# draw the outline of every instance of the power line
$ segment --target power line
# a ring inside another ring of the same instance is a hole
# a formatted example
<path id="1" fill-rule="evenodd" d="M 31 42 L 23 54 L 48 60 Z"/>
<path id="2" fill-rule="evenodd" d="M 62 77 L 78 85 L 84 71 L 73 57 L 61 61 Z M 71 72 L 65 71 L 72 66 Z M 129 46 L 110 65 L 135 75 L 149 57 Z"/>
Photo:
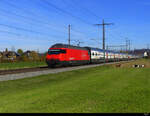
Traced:
<path id="1" fill-rule="evenodd" d="M 14 15 L 28 20 L 40 23 L 42 22 L 38 20 L 33 20 L 32 18 L 26 17 L 22 15 L 19 15 L 15 13 L 12 13 L 12 15 Z M 15 7 L 17 6 L 8 2 L 4 2 L 7 3 L 11 6 L 16 8 L 17 10 L 18 8 L 19 7 Z M 0 11 L 5 11 L 3 12 L 8 13 L 10 12 L 3 9 Z M 27 11 L 29 13 L 35 14 L 31 12 L 26 10 L 22 10 L 25 11 Z"/>
<path id="2" fill-rule="evenodd" d="M 81 34 L 83 37 L 83 38 L 87 40 L 88 38 L 94 37 L 92 36 L 91 35 L 96 35 L 93 33 L 86 32 L 89 34 L 91 34 L 90 36 L 92 37 L 86 36 L 88 35 L 84 32 L 82 30 L 82 32 L 72 27 L 71 30 Z M 89 40 L 90 40 L 91 39 L 89 39 Z"/>
<path id="3" fill-rule="evenodd" d="M 82 39 L 82 40 L 85 39 L 87 40 L 89 37 L 84 33 L 80 31 L 77 30 L 71 26 L 71 31 L 72 31 L 76 32 L 84 36 Z M 69 40 L 72 41 L 78 42 L 79 46 L 81 43 L 85 43 L 86 42 L 81 42 L 78 40 L 79 41 L 75 40 L 71 40 L 73 39 Z M 81 38 L 80 36 L 78 39 Z M 72 39 L 73 37 L 74 37 L 73 35 Z M 74 35 L 75 35 L 75 34 L 74 33 Z M 90 40 L 91 39 L 89 39 L 89 40 Z M 69 43 L 69 42 L 68 41 L 68 43 Z"/>
<path id="4" fill-rule="evenodd" d="M 105 23 L 104 20 L 104 18 L 102 24 L 94 24 L 97 26 L 102 26 L 103 28 L 103 44 L 104 56 L 104 64 L 105 62 L 105 26 L 108 25 L 112 25 L 114 23 Z"/>
<path id="5" fill-rule="evenodd" d="M 95 17 L 99 19 L 101 18 L 87 8 L 84 7 L 80 5 L 76 2 L 74 0 L 68 3 L 68 0 L 67 2 L 64 0 L 63 0 L 63 4 L 64 3 L 68 6 L 72 8 L 77 8 L 81 11 L 85 11 L 83 12 L 86 13 L 90 14 L 90 15 Z M 76 7 L 77 6 L 79 7 Z"/>
<path id="6" fill-rule="evenodd" d="M 31 30 L 29 29 L 22 28 L 20 27 L 8 25 L 4 24 L 0 24 L 2 26 L 11 28 L 21 31 L 19 30 L 24 31 L 37 34 L 47 36 L 52 36 L 52 35 L 45 33 L 40 32 Z M 58 35 L 57 37 L 59 37 Z"/>
<path id="7" fill-rule="evenodd" d="M 81 21 L 82 22 L 91 26 L 92 26 L 92 24 L 84 20 L 77 16 L 73 15 L 71 15 L 73 14 L 60 8 L 53 4 L 49 1 L 49 2 L 46 0 L 40 0 L 43 2 L 48 3 L 46 4 L 52 7 L 61 12 L 71 16 L 72 17 L 76 19 Z"/>
<path id="8" fill-rule="evenodd" d="M 20 30 L 29 32 L 39 34 L 44 34 L 41 32 L 39 32 L 28 29 L 23 28 L 15 26 L 13 26 L 5 24 L 0 24 L 2 26 L 3 26 L 16 29 L 16 30 Z"/>
<path id="9" fill-rule="evenodd" d="M 129 53 L 131 49 L 131 41 L 129 39 Z"/>
<path id="10" fill-rule="evenodd" d="M 130 53 L 131 47 L 131 39 L 130 41 L 127 37 L 126 39 L 126 51 L 129 51 Z"/>
<path id="11" fill-rule="evenodd" d="M 26 31 L 39 34 L 46 34 L 44 33 L 43 33 L 31 30 L 19 27 L 13 26 L 2 24 L 0 24 L 0 25 L 9 27 L 10 28 L 14 28 L 18 30 Z M 47 35 L 49 35 L 48 33 Z M 17 14 L 17 16 L 18 16 L 18 15 Z"/>
<path id="12" fill-rule="evenodd" d="M 24 40 L 24 39 L 21 39 L 21 37 L 25 37 L 25 38 L 28 38 L 28 36 L 24 36 L 24 35 L 18 33 L 10 32 L 10 31 L 3 31 L 3 30 L 0 30 L 0 33 L 6 33 L 6 34 L 15 35 L 15 36 L 19 37 L 19 41 L 20 39 L 22 40 Z M 36 39 L 35 39 L 36 41 L 40 39 L 37 39 L 37 36 Z M 50 40 L 54 42 L 54 40 Z M 33 36 L 32 39 L 34 39 Z M 50 41 L 49 39 L 48 41 Z M 18 38 L 17 38 L 18 39 Z M 31 40 L 31 39 L 30 40 Z M 44 39 L 45 40 L 45 39 Z M 40 40 L 41 41 L 41 40 Z M 43 41 L 43 40 L 42 40 Z"/>
<path id="13" fill-rule="evenodd" d="M 40 17 L 40 19 L 42 19 L 43 18 L 43 16 L 38 15 L 34 13 L 23 8 L 23 7 L 20 8 L 17 6 L 9 2 L 11 2 L 3 1 L 5 3 L 8 5 L 12 7 L 19 10 L 21 9 L 23 11 L 26 13 L 28 12 L 28 14 L 32 14 L 32 17 L 34 15 L 34 16 L 37 16 Z M 36 21 L 38 21 L 38 22 L 43 24 L 44 23 L 44 24 L 47 24 L 52 26 L 54 26 L 54 25 L 52 25 L 49 23 L 48 22 L 42 22 L 41 20 L 38 20 L 36 19 Z M 30 18 L 32 21 L 35 21 L 35 19 Z M 14 15 L 17 15 L 17 14 L 13 13 Z M 22 15 L 22 17 L 24 17 L 25 18 L 25 16 Z M 7 14 L 9 11 L 7 11 Z M 18 15 L 18 16 L 21 16 L 21 15 Z M 27 18 L 29 19 L 28 17 L 26 17 Z M 65 28 L 65 26 L 63 26 Z M 6 9 L 5 12 L 6 12 Z M 45 20 L 44 20 L 45 21 Z"/>
<path id="14" fill-rule="evenodd" d="M 147 44 L 147 48 L 149 51 L 149 48 L 150 44 Z"/>
<path id="15" fill-rule="evenodd" d="M 128 41 L 126 37 L 126 53 L 127 51 L 128 45 Z"/>
<path id="16" fill-rule="evenodd" d="M 108 25 L 112 25 L 114 23 L 105 23 L 104 20 L 104 18 L 102 24 L 94 24 L 97 26 L 102 26 L 103 28 L 103 48 L 105 51 L 105 26 Z"/>
<path id="17" fill-rule="evenodd" d="M 70 46 L 70 33 L 71 25 L 69 23 L 68 28 L 68 43 Z"/>
<path id="18" fill-rule="evenodd" d="M 60 32 L 66 33 L 68 32 L 62 31 Z M 74 33 L 71 34 L 76 35 Z M 52 29 L 55 30 L 57 29 Z M 32 25 L 34 25 L 33 23 Z M 57 31 L 59 31 L 58 29 Z M 37 26 L 37 25 L 36 24 L 36 26 Z M 47 28 L 48 28 L 48 27 L 47 26 Z"/>
<path id="19" fill-rule="evenodd" d="M 4 1 L 6 2 L 4 3 L 6 3 L 10 6 L 14 7 L 14 8 L 18 9 L 19 8 L 15 5 L 9 2 Z M 30 20 L 35 22 L 33 19 L 20 15 L 13 13 L 14 15 L 24 17 L 22 18 L 32 19 Z M 35 17 L 35 14 L 33 12 L 25 10 L 21 8 L 23 11 L 33 14 Z M 42 22 L 38 20 L 38 23 L 40 23 Z M 6 11 L 5 10 L 5 12 L 6 12 Z M 38 14 L 38 16 L 39 16 L 39 15 Z M 36 21 L 37 23 L 37 20 Z"/>
<path id="20" fill-rule="evenodd" d="M 22 36 L 20 34 L 7 31 L 0 30 L 1 33 L 5 33 L 18 36 Z"/>
<path id="21" fill-rule="evenodd" d="M 23 18 L 35 23 L 35 22 L 41 25 L 40 27 L 43 26 L 43 24 L 46 24 L 47 26 L 50 25 L 50 27 L 46 27 L 46 28 L 51 28 L 52 29 L 51 26 L 54 27 L 54 26 L 48 23 L 42 22 L 38 20 L 35 20 L 36 19 L 30 18 L 22 15 L 18 15 L 19 14 L 13 13 L 11 12 L 11 13 L 9 11 L 0 8 L 0 11 L 2 11 L 10 15 L 13 15 L 18 17 Z M 53 28 L 53 30 L 56 30 L 56 29 Z M 36 25 L 32 23 L 32 25 Z M 1 14 L 2 15 L 2 14 Z M 36 26 L 37 26 L 37 25 Z M 38 26 L 39 27 L 39 26 Z M 44 27 L 45 27 L 45 26 Z M 65 29 L 65 28 L 64 28 Z M 57 30 L 58 31 L 58 30 Z"/>
<path id="22" fill-rule="evenodd" d="M 121 52 L 122 50 L 122 48 L 127 46 L 125 45 L 110 45 L 108 46 L 107 44 L 107 49 L 112 48 L 121 48 Z M 120 51 L 120 50 L 119 49 L 119 51 Z"/>
<path id="23" fill-rule="evenodd" d="M 70 40 L 76 42 L 77 42 L 77 46 L 80 46 L 81 43 L 85 43 L 79 40 Z"/>

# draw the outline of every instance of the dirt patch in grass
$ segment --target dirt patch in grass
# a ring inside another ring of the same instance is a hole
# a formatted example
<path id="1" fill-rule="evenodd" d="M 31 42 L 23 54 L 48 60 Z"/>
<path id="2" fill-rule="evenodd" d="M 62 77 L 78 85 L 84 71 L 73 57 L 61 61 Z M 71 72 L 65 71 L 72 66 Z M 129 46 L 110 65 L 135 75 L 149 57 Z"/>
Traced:
<path id="1" fill-rule="evenodd" d="M 141 59 L 137 60 L 129 62 L 126 62 L 114 64 L 111 65 L 115 68 L 133 68 L 133 66 L 140 65 L 140 66 L 144 65 L 143 69 L 144 68 L 150 68 L 150 59 Z"/>

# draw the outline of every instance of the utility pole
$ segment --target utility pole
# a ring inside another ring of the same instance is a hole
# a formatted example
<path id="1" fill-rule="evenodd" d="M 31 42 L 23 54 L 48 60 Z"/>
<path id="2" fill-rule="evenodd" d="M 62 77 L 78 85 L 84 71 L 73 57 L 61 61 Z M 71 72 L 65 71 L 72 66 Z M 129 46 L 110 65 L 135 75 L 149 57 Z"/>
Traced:
<path id="1" fill-rule="evenodd" d="M 106 48 L 108 51 L 109 47 L 108 44 Z"/>
<path id="2" fill-rule="evenodd" d="M 126 39 L 126 52 L 129 51 L 130 51 L 131 45 L 131 43 L 129 39 L 127 37 Z"/>
<path id="3" fill-rule="evenodd" d="M 149 44 L 147 44 L 147 48 L 149 51 Z"/>
<path id="4" fill-rule="evenodd" d="M 112 25 L 114 23 L 105 23 L 104 20 L 104 18 L 102 24 L 94 24 L 97 26 L 102 26 L 103 30 L 103 44 L 102 47 L 103 45 L 102 49 L 104 50 L 104 63 L 105 61 L 105 25 Z"/>
<path id="5" fill-rule="evenodd" d="M 130 53 L 131 43 L 129 39 L 129 51 Z"/>
<path id="6" fill-rule="evenodd" d="M 126 54 L 127 52 L 127 38 L 125 42 L 126 42 L 126 49 L 125 47 Z"/>
<path id="7" fill-rule="evenodd" d="M 68 43 L 70 46 L 70 40 L 71 42 L 70 37 L 70 33 L 71 25 L 69 23 L 68 28 Z"/>

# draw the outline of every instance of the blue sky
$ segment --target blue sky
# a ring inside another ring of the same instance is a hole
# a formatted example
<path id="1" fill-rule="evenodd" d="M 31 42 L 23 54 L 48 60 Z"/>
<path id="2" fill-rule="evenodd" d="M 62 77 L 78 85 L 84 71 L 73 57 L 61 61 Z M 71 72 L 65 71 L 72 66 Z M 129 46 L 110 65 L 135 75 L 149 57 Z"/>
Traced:
<path id="1" fill-rule="evenodd" d="M 80 46 L 85 46 L 98 47 L 102 48 L 102 29 L 95 26 L 92 24 L 102 23 L 102 19 L 109 23 L 114 23 L 114 25 L 108 26 L 106 28 L 106 45 L 124 45 L 126 38 L 131 40 L 131 49 L 146 48 L 148 43 L 149 45 L 150 43 L 149 39 L 150 35 L 149 31 L 150 29 L 150 13 L 149 15 L 150 7 L 150 0 L 1 0 L 0 3 L 0 51 L 4 50 L 7 47 L 10 51 L 13 45 L 16 49 L 20 48 L 24 50 L 38 50 L 41 52 L 45 52 L 52 45 L 56 43 L 68 43 L 68 24 L 71 24 L 71 44 L 77 45 L 78 41 L 82 42 Z"/>

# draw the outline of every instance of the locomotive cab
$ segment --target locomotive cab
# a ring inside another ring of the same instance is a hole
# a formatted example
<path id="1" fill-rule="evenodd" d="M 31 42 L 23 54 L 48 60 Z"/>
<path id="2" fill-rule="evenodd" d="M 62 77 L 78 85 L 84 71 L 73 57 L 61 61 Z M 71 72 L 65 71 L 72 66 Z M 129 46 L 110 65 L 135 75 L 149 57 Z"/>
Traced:
<path id="1" fill-rule="evenodd" d="M 58 49 L 54 48 L 50 48 L 48 51 L 46 58 L 46 62 L 50 68 L 51 67 L 52 67 L 58 64 L 60 64 L 61 60 L 65 61 L 65 59 L 66 49 L 59 49 L 61 48 Z"/>

